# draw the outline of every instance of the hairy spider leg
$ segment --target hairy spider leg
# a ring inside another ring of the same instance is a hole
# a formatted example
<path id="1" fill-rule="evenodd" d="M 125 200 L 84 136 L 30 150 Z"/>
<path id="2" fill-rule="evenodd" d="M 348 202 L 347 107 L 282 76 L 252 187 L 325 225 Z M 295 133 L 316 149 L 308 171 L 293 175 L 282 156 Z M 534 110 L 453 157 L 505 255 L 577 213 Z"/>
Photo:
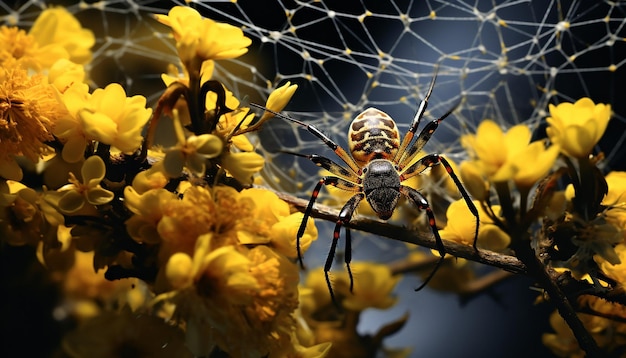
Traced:
<path id="1" fill-rule="evenodd" d="M 404 157 L 406 148 L 407 148 L 413 139 L 414 135 L 425 112 L 428 105 L 428 101 L 433 91 L 438 71 L 438 66 L 436 66 L 433 77 L 431 80 L 428 90 L 425 97 L 421 101 L 407 133 L 406 133 L 404 137 L 393 161 L 394 163 L 398 163 L 402 157 Z"/>
<path id="2" fill-rule="evenodd" d="M 341 210 L 338 217 L 333 234 L 333 239 L 324 267 L 324 272 L 326 281 L 332 301 L 338 306 L 338 302 L 336 300 L 329 274 L 335 256 L 336 248 L 340 235 L 340 230 L 343 225 L 346 233 L 345 240 L 345 248 L 344 259 L 349 277 L 349 288 L 352 293 L 354 280 L 350 266 L 352 256 L 351 255 L 351 236 L 350 229 L 346 226 L 350 221 L 352 216 L 359 204 L 365 196 L 365 193 L 360 192 L 351 197 Z"/>
<path id="3" fill-rule="evenodd" d="M 476 207 L 471 198 L 458 177 L 447 160 L 443 157 L 437 154 L 430 154 L 421 159 L 401 172 L 400 179 L 402 181 L 421 173 L 427 168 L 440 164 L 442 164 L 448 174 L 452 179 L 460 193 L 464 199 L 470 211 L 476 219 L 475 237 L 473 244 L 474 249 L 477 250 L 477 240 L 479 229 L 479 215 Z"/>
<path id="4" fill-rule="evenodd" d="M 402 185 L 400 188 L 400 192 L 404 195 L 414 204 L 420 209 L 426 211 L 431 229 L 435 238 L 435 241 L 440 257 L 435 267 L 429 275 L 415 291 L 418 291 L 424 288 L 434 276 L 444 261 L 446 252 L 437 227 L 434 214 L 428 202 L 424 196 L 416 190 L 410 187 Z"/>
<path id="5" fill-rule="evenodd" d="M 343 190 L 350 191 L 360 191 L 361 187 L 349 181 L 339 177 L 327 176 L 320 179 L 313 190 L 312 194 L 306 209 L 296 237 L 296 244 L 298 260 L 302 269 L 305 269 L 302 252 L 301 251 L 300 240 L 304 234 L 308 220 L 312 212 L 312 209 L 321 189 L 322 185 L 331 185 Z"/>

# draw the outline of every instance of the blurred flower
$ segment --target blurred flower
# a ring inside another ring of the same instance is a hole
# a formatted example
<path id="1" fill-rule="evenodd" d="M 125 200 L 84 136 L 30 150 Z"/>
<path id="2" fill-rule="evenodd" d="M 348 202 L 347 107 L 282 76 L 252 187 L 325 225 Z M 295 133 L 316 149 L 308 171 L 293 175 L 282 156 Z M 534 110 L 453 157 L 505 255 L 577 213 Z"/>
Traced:
<path id="1" fill-rule="evenodd" d="M 510 243 L 510 238 L 508 234 L 500 229 L 483 209 L 479 201 L 473 201 L 479 212 L 480 223 L 478 237 L 479 238 L 475 238 L 476 219 L 474 215 L 470 212 L 464 199 L 461 199 L 451 203 L 446 212 L 447 220 L 447 224 L 445 228 L 439 231 L 441 239 L 453 241 L 467 245 L 473 245 L 476 239 L 478 247 L 494 251 L 501 251 L 508 247 Z M 497 205 L 492 205 L 491 207 L 494 213 L 498 213 L 501 207 Z"/>
<path id="2" fill-rule="evenodd" d="M 335 284 L 337 292 L 342 295 L 343 299 L 340 304 L 346 309 L 354 311 L 362 311 L 368 308 L 386 309 L 394 305 L 397 300 L 392 293 L 401 276 L 394 276 L 387 265 L 370 262 L 354 262 L 351 265 L 354 276 L 354 286 L 352 294 L 349 289 L 350 286 L 348 272 L 342 272 L 335 277 Z"/>
<path id="3" fill-rule="evenodd" d="M 73 62 L 81 64 L 85 64 L 91 60 L 92 54 L 90 49 L 95 43 L 95 36 L 91 30 L 82 28 L 81 24 L 72 14 L 62 7 L 49 7 L 41 12 L 30 29 L 29 34 L 34 37 L 42 52 L 47 53 L 49 46 L 59 46 L 66 50 L 69 55 L 69 59 Z"/>
<path id="4" fill-rule="evenodd" d="M 60 59 L 54 63 L 48 72 L 48 81 L 62 94 L 69 88 L 75 84 L 80 84 L 84 83 L 86 76 L 84 66 L 72 62 L 66 59 Z"/>
<path id="5" fill-rule="evenodd" d="M 600 267 L 602 272 L 622 285 L 626 284 L 626 244 L 620 243 L 615 246 L 614 250 L 618 258 L 617 263 L 612 263 L 598 256 L 594 256 L 594 260 L 597 262 Z"/>
<path id="6" fill-rule="evenodd" d="M 106 172 L 106 168 L 103 160 L 97 156 L 91 156 L 82 164 L 81 173 L 82 183 L 77 179 L 73 173 L 69 173 L 70 177 L 68 185 L 61 187 L 58 191 L 64 193 L 58 204 L 61 211 L 67 214 L 75 213 L 79 210 L 87 203 L 95 206 L 107 204 L 114 198 L 114 193 L 101 187 L 100 183 L 104 179 Z"/>
<path id="7" fill-rule="evenodd" d="M 66 49 L 59 45 L 55 44 L 49 44 L 46 46 L 40 47 L 35 37 L 16 27 L 0 26 L 0 64 L 7 67 L 7 64 L 17 64 L 25 69 L 31 69 L 37 71 L 48 68 L 59 59 L 68 59 L 69 55 Z"/>
<path id="8" fill-rule="evenodd" d="M 582 296 L 579 303 L 583 307 L 587 308 L 597 314 L 591 314 L 579 313 L 578 316 L 587 330 L 591 335 L 604 354 L 608 356 L 621 356 L 626 345 L 626 339 L 623 338 L 626 333 L 626 324 L 620 319 L 612 319 L 607 317 L 626 317 L 626 308 L 619 304 L 612 303 L 598 297 L 588 296 Z M 561 357 L 577 357 L 581 358 L 586 356 L 585 352 L 581 349 L 572 331 L 560 315 L 555 311 L 550 317 L 550 324 L 556 333 L 544 333 L 542 337 L 543 344 L 547 346 L 552 352 Z"/>
<path id="9" fill-rule="evenodd" d="M 57 119 L 65 113 L 63 107 L 56 98 L 53 87 L 46 83 L 45 77 L 38 75 L 28 77 L 25 70 L 15 65 L 1 68 L 0 70 L 0 176 L 9 179 L 20 180 L 22 176 L 22 171 L 12 157 L 19 155 L 23 155 L 33 162 L 37 162 L 40 156 L 49 151 L 45 143 L 53 138 L 51 132 Z"/>
<path id="10" fill-rule="evenodd" d="M 461 140 L 463 145 L 474 159 L 461 170 L 467 171 L 467 166 L 474 165 L 490 182 L 498 182 L 513 180 L 518 187 L 529 188 L 539 180 L 546 175 L 555 162 L 559 149 L 556 145 L 546 148 L 542 140 L 530 143 L 531 133 L 527 126 L 523 125 L 512 126 L 505 134 L 496 122 L 489 120 L 484 120 L 478 127 L 476 135 L 464 135 Z M 465 177 L 470 177 L 467 172 Z"/>
<path id="11" fill-rule="evenodd" d="M 244 36 L 242 29 L 228 24 L 216 22 L 210 19 L 204 18 L 193 8 L 182 6 L 174 6 L 167 15 L 155 15 L 156 19 L 163 24 L 171 28 L 176 44 L 179 56 L 189 72 L 199 72 L 202 61 L 235 58 L 247 53 L 247 47 L 251 44 L 251 40 Z"/>
<path id="12" fill-rule="evenodd" d="M 265 162 L 264 158 L 259 154 L 255 152 L 237 152 L 233 153 L 229 152 L 225 152 L 221 159 L 221 164 L 224 169 L 237 180 L 244 185 L 250 185 L 253 181 L 253 175 L 260 171 L 263 167 Z"/>
<path id="13" fill-rule="evenodd" d="M 562 103 L 557 106 L 550 104 L 549 108 L 551 116 L 547 118 L 548 125 L 546 132 L 552 143 L 559 146 L 562 153 L 569 156 L 580 158 L 584 158 L 591 154 L 593 149 L 604 133 L 611 115 L 611 106 L 603 104 L 596 104 L 590 99 L 585 97 L 573 103 Z"/>

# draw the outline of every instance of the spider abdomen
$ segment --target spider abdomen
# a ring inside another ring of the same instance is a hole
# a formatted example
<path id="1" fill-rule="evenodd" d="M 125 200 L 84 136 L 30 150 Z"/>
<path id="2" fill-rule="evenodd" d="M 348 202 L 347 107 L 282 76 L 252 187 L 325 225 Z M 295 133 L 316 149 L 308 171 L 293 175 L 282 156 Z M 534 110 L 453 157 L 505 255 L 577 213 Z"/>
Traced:
<path id="1" fill-rule="evenodd" d="M 350 126 L 349 131 L 349 146 L 351 154 L 357 163 L 361 166 L 375 159 L 385 159 L 389 160 L 393 159 L 398 150 L 400 142 L 398 129 L 395 123 L 391 117 L 385 113 L 375 108 L 370 107 L 355 117 Z"/>

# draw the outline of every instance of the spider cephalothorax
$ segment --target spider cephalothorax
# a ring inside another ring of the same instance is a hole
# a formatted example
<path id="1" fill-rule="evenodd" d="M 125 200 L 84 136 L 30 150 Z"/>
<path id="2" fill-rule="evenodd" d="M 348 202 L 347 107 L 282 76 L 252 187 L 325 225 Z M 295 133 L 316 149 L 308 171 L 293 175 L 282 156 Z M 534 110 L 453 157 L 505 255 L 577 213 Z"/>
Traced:
<path id="1" fill-rule="evenodd" d="M 479 218 L 477 209 L 447 160 L 438 154 L 429 154 L 416 161 L 416 156 L 428 141 L 442 120 L 451 114 L 454 108 L 425 126 L 413 142 L 415 134 L 426 109 L 429 99 L 434 87 L 436 75 L 431 82 L 427 94 L 420 104 L 407 133 L 400 143 L 400 133 L 391 117 L 382 111 L 375 108 L 369 108 L 357 115 L 351 124 L 348 132 L 349 154 L 340 146 L 313 126 L 287 116 L 274 114 L 304 127 L 330 147 L 347 166 L 341 165 L 328 158 L 313 154 L 309 155 L 292 153 L 307 158 L 334 175 L 321 178 L 314 189 L 297 235 L 297 250 L 299 263 L 304 268 L 300 245 L 300 239 L 303 235 L 314 204 L 323 185 L 331 185 L 344 190 L 354 192 L 353 196 L 348 200 L 339 213 L 333 235 L 333 241 L 324 268 L 326 279 L 332 299 L 335 300 L 329 275 L 336 249 L 341 227 L 348 223 L 360 202 L 365 198 L 380 219 L 386 220 L 391 217 L 402 195 L 419 208 L 425 211 L 441 257 L 436 267 L 417 290 L 425 286 L 442 263 L 446 252 L 437 227 L 434 215 L 426 198 L 417 190 L 401 183 L 435 165 L 442 164 L 456 185 L 470 210 L 476 218 L 475 239 L 478 234 Z M 346 227 L 345 250 L 344 258 L 352 286 L 352 274 L 350 270 L 351 254 L 351 238 L 349 228 Z"/>

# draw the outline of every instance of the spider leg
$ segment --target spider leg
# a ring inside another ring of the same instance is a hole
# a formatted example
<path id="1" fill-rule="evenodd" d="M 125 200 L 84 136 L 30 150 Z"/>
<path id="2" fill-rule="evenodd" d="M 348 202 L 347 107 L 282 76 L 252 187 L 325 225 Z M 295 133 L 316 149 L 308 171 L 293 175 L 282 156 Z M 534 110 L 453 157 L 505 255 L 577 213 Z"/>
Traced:
<path id="1" fill-rule="evenodd" d="M 429 220 L 429 224 L 435 238 L 435 242 L 440 255 L 441 256 L 434 269 L 418 288 L 414 291 L 418 291 L 424 288 L 434 276 L 444 261 L 446 252 L 443 242 L 439 234 L 434 215 L 426 198 L 416 190 L 407 186 L 402 185 L 400 188 L 400 192 L 405 196 L 420 209 L 425 210 Z"/>
<path id="2" fill-rule="evenodd" d="M 434 70 L 434 74 L 428 89 L 425 97 L 421 101 L 414 117 L 408 131 L 403 139 L 396 155 L 393 161 L 398 163 L 403 154 L 413 139 L 414 135 L 425 112 L 428 104 L 428 101 L 433 91 L 438 71 L 438 64 Z"/>
<path id="3" fill-rule="evenodd" d="M 328 147 L 332 149 L 335 153 L 354 173 L 358 173 L 360 169 L 359 167 L 352 157 L 339 145 L 327 136 L 314 126 L 301 121 L 283 114 L 273 111 L 262 106 L 254 103 L 250 103 L 251 106 L 259 108 L 271 113 L 278 117 L 292 122 L 304 127 L 308 131 L 323 141 Z"/>
<path id="4" fill-rule="evenodd" d="M 400 169 L 403 169 L 406 165 L 410 164 L 415 157 L 419 152 L 426 144 L 430 139 L 440 123 L 452 113 L 457 108 L 460 102 L 456 104 L 442 116 L 432 121 L 425 126 L 422 130 L 418 136 L 416 140 L 408 150 L 403 151 L 397 162 Z"/>
<path id="5" fill-rule="evenodd" d="M 358 193 L 351 197 L 341 210 L 339 214 L 333 234 L 333 240 L 324 267 L 324 274 L 332 301 L 337 305 L 337 303 L 330 279 L 329 274 L 335 255 L 337 243 L 340 236 L 340 231 L 341 227 L 346 225 L 350 221 L 353 214 L 360 202 L 365 197 L 365 193 Z M 344 259 L 349 276 L 350 286 L 350 293 L 353 289 L 353 277 L 350 266 L 351 260 L 351 238 L 350 229 L 346 226 L 345 250 Z"/>
<path id="6" fill-rule="evenodd" d="M 476 220 L 475 238 L 473 244 L 474 249 L 477 250 L 477 241 L 479 229 L 479 216 L 477 208 L 456 174 L 447 160 L 443 157 L 437 154 L 431 154 L 424 157 L 400 173 L 400 180 L 403 181 L 424 171 L 426 168 L 434 166 L 440 163 L 444 166 L 448 174 L 452 179 L 464 199 L 469 210 L 475 216 Z"/>
<path id="7" fill-rule="evenodd" d="M 315 202 L 323 185 L 331 185 L 343 190 L 352 191 L 361 191 L 361 187 L 342 178 L 330 176 L 320 179 L 313 190 L 312 194 L 306 209 L 296 237 L 296 247 L 298 260 L 302 269 L 305 269 L 300 243 L 300 240 L 303 236 L 306 229 L 307 223 L 310 216 Z"/>
<path id="8" fill-rule="evenodd" d="M 310 160 L 319 167 L 327 170 L 333 174 L 338 176 L 343 179 L 356 183 L 360 183 L 362 181 L 357 174 L 352 171 L 345 168 L 339 164 L 328 158 L 319 155 L 313 154 L 310 155 L 287 151 L 282 151 L 282 152 L 293 155 L 309 159 Z"/>

